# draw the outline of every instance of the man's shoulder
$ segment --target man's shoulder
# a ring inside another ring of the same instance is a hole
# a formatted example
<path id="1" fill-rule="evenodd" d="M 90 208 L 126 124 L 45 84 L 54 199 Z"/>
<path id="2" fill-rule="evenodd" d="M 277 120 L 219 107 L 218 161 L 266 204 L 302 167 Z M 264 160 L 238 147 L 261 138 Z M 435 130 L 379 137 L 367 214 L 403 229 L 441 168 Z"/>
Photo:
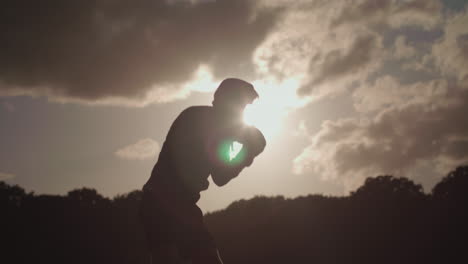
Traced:
<path id="1" fill-rule="evenodd" d="M 213 106 L 205 106 L 191 106 L 183 110 L 178 116 L 174 122 L 172 126 L 179 127 L 184 127 L 188 126 L 194 128 L 200 125 L 207 125 L 206 122 L 211 122 L 208 120 L 212 120 L 213 112 Z"/>
<path id="2" fill-rule="evenodd" d="M 204 115 L 208 115 L 212 113 L 213 111 L 213 107 L 211 106 L 203 105 L 199 105 L 197 106 L 191 106 L 185 109 L 181 112 L 180 116 L 187 116 L 192 117 L 190 116 Z"/>
<path id="3" fill-rule="evenodd" d="M 188 111 L 192 111 L 196 112 L 203 111 L 213 111 L 213 106 L 205 105 L 194 105 L 196 106 L 191 106 L 186 108 L 183 112 Z"/>

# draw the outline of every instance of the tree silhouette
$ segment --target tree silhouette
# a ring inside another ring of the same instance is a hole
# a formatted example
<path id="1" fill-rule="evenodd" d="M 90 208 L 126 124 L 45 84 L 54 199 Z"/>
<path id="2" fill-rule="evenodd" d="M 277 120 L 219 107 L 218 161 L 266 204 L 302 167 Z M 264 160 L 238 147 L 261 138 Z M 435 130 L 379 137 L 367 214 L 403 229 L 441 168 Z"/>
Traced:
<path id="1" fill-rule="evenodd" d="M 468 194 L 468 166 L 460 166 L 443 178 L 432 190 L 433 204 L 433 233 L 434 239 L 433 250 L 436 254 L 435 258 L 441 262 L 462 263 L 468 263 L 468 258 L 466 254 L 460 254 L 465 251 L 465 241 L 468 236 L 468 216 L 467 212 Z"/>
<path id="2" fill-rule="evenodd" d="M 20 207 L 23 201 L 27 195 L 26 194 L 25 190 L 17 185 L 13 186 L 8 185 L 4 182 L 0 182 L 0 205 L 2 209 L 3 209 L 7 207 L 16 207 L 16 208 Z"/>
<path id="3" fill-rule="evenodd" d="M 92 189 L 84 187 L 84 188 L 72 190 L 73 191 L 68 192 L 67 197 L 70 201 L 80 204 L 81 206 L 85 206 L 94 207 L 100 205 L 100 204 L 108 202 L 108 199 L 105 198 L 101 195 L 94 189 Z"/>
<path id="4" fill-rule="evenodd" d="M 381 198 L 386 199 L 396 198 L 395 197 L 407 199 L 416 198 L 420 198 L 424 196 L 423 188 L 420 184 L 416 184 L 412 181 L 407 178 L 403 177 L 395 177 L 388 175 L 378 176 L 374 178 L 367 178 L 363 186 L 359 187 L 356 191 L 352 193 L 352 196 L 366 198 L 377 199 Z"/>
<path id="5" fill-rule="evenodd" d="M 468 166 L 460 166 L 450 173 L 445 177 L 433 188 L 432 193 L 435 199 L 454 201 L 452 202 L 460 201 L 458 202 L 466 201 L 468 188 Z"/>

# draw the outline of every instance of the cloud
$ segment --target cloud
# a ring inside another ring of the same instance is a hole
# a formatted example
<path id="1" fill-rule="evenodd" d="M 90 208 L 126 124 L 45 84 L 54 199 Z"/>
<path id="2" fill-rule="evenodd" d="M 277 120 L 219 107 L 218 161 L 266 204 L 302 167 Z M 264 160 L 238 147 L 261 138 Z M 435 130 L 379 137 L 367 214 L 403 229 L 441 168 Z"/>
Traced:
<path id="1" fill-rule="evenodd" d="M 396 107 L 405 107 L 409 104 L 424 104 L 441 103 L 444 101 L 437 101 L 442 97 L 447 95 L 449 87 L 447 81 L 443 79 L 438 79 L 426 82 L 418 82 L 404 85 L 400 83 L 398 79 L 389 75 L 379 76 L 373 83 L 366 83 L 354 90 L 353 95 L 355 109 L 359 112 L 363 112 L 380 111 L 387 108 Z"/>
<path id="2" fill-rule="evenodd" d="M 362 0 L 353 5 L 343 4 L 349 8 L 336 8 L 338 15 L 329 17 L 330 28 L 340 44 L 334 43 L 331 35 L 319 40 L 328 48 L 319 48 L 309 63 L 309 74 L 299 91 L 302 95 L 312 97 L 311 102 L 338 93 L 347 94 L 356 111 L 347 118 L 323 121 L 318 132 L 309 135 L 311 143 L 293 160 L 295 173 L 318 176 L 327 181 L 335 181 L 344 185 L 348 191 L 360 185 L 366 177 L 381 174 L 391 174 L 413 178 L 425 171 L 433 171 L 434 175 L 426 175 L 423 184 L 428 185 L 428 178 L 435 178 L 446 173 L 454 167 L 468 162 L 468 124 L 465 119 L 468 108 L 468 50 L 467 9 L 453 13 L 445 13 L 439 1 L 372 1 Z"/>
<path id="3" fill-rule="evenodd" d="M 404 1 L 383 0 L 379 1 L 364 0 L 358 1 L 322 1 L 272 1 L 268 3 L 273 6 L 286 6 L 283 18 L 254 53 L 254 60 L 262 73 L 280 78 L 293 78 L 298 79 L 302 82 L 296 89 L 298 95 L 312 102 L 345 92 L 355 86 L 365 82 L 385 66 L 386 62 L 392 58 L 391 54 L 393 50 L 388 48 L 388 42 L 393 39 L 392 34 L 403 29 L 411 28 L 428 32 L 439 29 L 443 21 L 443 7 L 439 1 L 412 0 Z M 416 49 L 406 36 L 402 36 L 396 39 L 396 56 L 408 58 L 417 55 Z M 426 69 L 425 65 L 406 62 L 408 68 Z"/>
<path id="4" fill-rule="evenodd" d="M 255 49 L 265 38 L 277 21 L 278 10 L 270 8 L 258 9 L 255 1 L 246 0 L 192 1 L 140 0 L 131 3 L 123 0 L 111 1 L 89 1 L 59 2 L 52 0 L 37 1 L 12 1 L 0 13 L 3 21 L 0 25 L 0 96 L 15 96 L 19 95 L 40 96 L 44 95 L 56 101 L 135 103 L 173 100 L 187 93 L 182 88 L 193 76 L 201 65 L 207 65 L 217 80 L 228 76 L 250 77 L 254 71 L 252 56 Z"/>
<path id="5" fill-rule="evenodd" d="M 437 0 L 430 1 L 424 0 L 413 0 L 405 1 L 383 0 L 378 1 L 368 0 L 362 0 L 358 1 L 348 1 L 347 4 L 348 8 L 342 9 L 340 15 L 332 21 L 333 28 L 351 23 L 358 24 L 379 25 L 389 27 L 400 27 L 404 25 L 410 25 L 419 26 L 428 29 L 434 27 L 440 22 L 442 6 L 441 2 Z"/>
<path id="6" fill-rule="evenodd" d="M 327 79 L 330 79 L 357 72 L 368 64 L 371 60 L 373 52 L 377 46 L 376 36 L 371 35 L 364 36 L 358 36 L 353 43 L 348 51 L 344 54 L 339 50 L 334 50 L 330 52 L 325 56 L 322 67 L 318 75 L 318 78 L 314 80 L 314 84 L 318 84 Z"/>
<path id="7" fill-rule="evenodd" d="M 401 68 L 406 71 L 421 72 L 425 72 L 430 74 L 434 74 L 435 70 L 433 66 L 433 59 L 431 55 L 430 54 L 426 54 L 422 56 L 421 55 L 420 59 L 417 58 L 413 58 L 415 59 L 404 62 L 401 66 Z"/>
<path id="8" fill-rule="evenodd" d="M 159 143 L 150 138 L 146 138 L 140 140 L 135 143 L 121 148 L 117 150 L 114 154 L 118 157 L 122 159 L 133 160 L 142 160 L 153 159 L 156 155 L 160 149 Z"/>
<path id="9" fill-rule="evenodd" d="M 377 2 L 369 0 L 352 1 L 222 0 L 139 0 L 130 4 L 123 0 L 110 1 L 102 0 L 69 4 L 58 4 L 52 0 L 38 2 L 16 1 L 0 13 L 6 22 L 0 25 L 3 34 L 0 38 L 0 96 L 48 96 L 49 100 L 93 104 L 119 104 L 143 106 L 155 102 L 166 102 L 187 97 L 190 93 L 200 68 L 208 69 L 215 82 L 233 75 L 255 81 L 276 78 L 280 84 L 287 78 L 300 80 L 301 85 L 292 89 L 298 90 L 300 95 L 316 99 L 345 91 L 355 82 L 365 81 L 383 62 L 383 41 L 386 30 L 412 25 L 424 28 L 433 28 L 440 23 L 442 15 L 439 1 L 412 0 L 404 1 L 383 0 Z M 387 25 L 382 29 L 375 25 Z"/>
<path id="10" fill-rule="evenodd" d="M 384 77 L 374 83 L 375 87 L 366 87 L 364 92 L 358 92 L 354 95 L 361 103 L 360 107 L 362 111 L 378 111 L 374 117 L 359 116 L 359 117 L 324 122 L 319 132 L 312 136 L 311 144 L 294 160 L 295 173 L 319 173 L 323 179 L 342 182 L 349 190 L 359 185 L 365 177 L 380 174 L 392 174 L 412 177 L 411 172 L 421 164 L 431 166 L 441 173 L 445 173 L 455 166 L 468 162 L 468 124 L 466 120 L 468 93 L 465 87 L 460 87 L 445 81 L 436 80 L 408 85 L 403 85 L 396 80 L 389 77 Z M 367 100 L 379 100 L 370 105 Z"/>
<path id="11" fill-rule="evenodd" d="M 10 173 L 8 173 L 0 172 L 0 181 L 6 180 L 11 178 L 15 177 L 15 175 Z"/>
<path id="12" fill-rule="evenodd" d="M 281 21 L 275 29 L 257 49 L 254 55 L 254 60 L 261 73 L 267 76 L 273 75 L 280 79 L 293 79 L 300 80 L 300 85 L 294 89 L 302 98 L 322 98 L 328 95 L 343 92 L 354 81 L 364 79 L 380 65 L 382 53 L 382 36 L 372 29 L 352 24 L 332 29 L 332 22 L 342 10 L 350 7 L 343 1 L 272 1 L 277 5 L 281 3 L 288 6 Z"/>
<path id="13" fill-rule="evenodd" d="M 407 59 L 413 57 L 416 53 L 416 49 L 408 44 L 405 36 L 398 36 L 395 41 L 395 51 L 394 51 L 396 59 Z"/>
<path id="14" fill-rule="evenodd" d="M 456 77 L 459 81 L 467 83 L 468 81 L 468 27 L 466 26 L 468 23 L 468 9 L 465 9 L 465 11 L 461 13 L 457 13 L 450 17 L 445 25 L 444 29 L 445 35 L 441 40 L 432 47 L 432 54 L 439 69 L 444 74 Z"/>
<path id="15" fill-rule="evenodd" d="M 319 57 L 313 58 L 309 65 L 311 74 L 313 76 L 311 81 L 298 90 L 299 94 L 306 95 L 313 93 L 317 94 L 317 90 L 321 90 L 323 82 L 329 81 L 328 85 L 332 84 L 343 89 L 335 88 L 335 90 L 342 90 L 349 84 L 356 80 L 365 80 L 367 75 L 378 67 L 382 59 L 380 50 L 382 49 L 381 40 L 375 34 L 367 34 L 365 35 L 357 36 L 354 40 L 349 49 L 344 51 L 339 49 L 330 51 L 321 58 Z M 327 86 L 328 91 L 330 94 L 330 90 Z"/>

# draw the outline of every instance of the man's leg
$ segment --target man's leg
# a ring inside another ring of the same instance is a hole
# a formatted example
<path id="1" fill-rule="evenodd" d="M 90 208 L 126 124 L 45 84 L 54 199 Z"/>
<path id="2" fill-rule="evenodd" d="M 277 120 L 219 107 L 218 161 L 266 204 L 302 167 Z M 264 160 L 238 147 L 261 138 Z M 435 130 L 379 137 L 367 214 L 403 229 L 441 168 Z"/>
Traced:
<path id="1" fill-rule="evenodd" d="M 156 245 L 151 248 L 151 264 L 183 264 L 184 262 L 180 256 L 179 253 L 178 248 L 173 244 L 167 244 L 163 245 Z"/>
<path id="2" fill-rule="evenodd" d="M 160 207 L 158 201 L 154 200 L 152 194 L 145 192 L 143 198 L 140 209 L 140 215 L 145 233 L 149 254 L 148 263 L 153 264 L 179 264 L 183 263 L 179 255 L 178 249 L 173 237 L 170 235 L 174 232 L 170 231 L 172 226 L 171 220 L 165 212 Z"/>
<path id="3" fill-rule="evenodd" d="M 179 208 L 180 216 L 177 226 L 174 228 L 180 231 L 175 233 L 179 234 L 176 238 L 181 255 L 190 260 L 192 264 L 223 264 L 214 241 L 204 223 L 203 214 L 200 208 L 195 203 L 189 203 Z"/>
<path id="4" fill-rule="evenodd" d="M 192 264 L 223 264 L 219 253 L 217 249 L 204 249 L 206 250 L 201 250 L 192 255 Z"/>
<path id="5" fill-rule="evenodd" d="M 151 252 L 152 252 L 153 263 L 184 263 L 180 260 L 190 260 L 192 264 L 222 264 L 218 251 L 212 238 L 204 224 L 203 217 L 203 213 L 194 201 L 186 201 L 182 196 L 170 197 L 155 199 L 144 199 L 151 198 L 151 193 L 142 199 L 146 201 L 142 204 L 147 206 L 142 212 Z"/>

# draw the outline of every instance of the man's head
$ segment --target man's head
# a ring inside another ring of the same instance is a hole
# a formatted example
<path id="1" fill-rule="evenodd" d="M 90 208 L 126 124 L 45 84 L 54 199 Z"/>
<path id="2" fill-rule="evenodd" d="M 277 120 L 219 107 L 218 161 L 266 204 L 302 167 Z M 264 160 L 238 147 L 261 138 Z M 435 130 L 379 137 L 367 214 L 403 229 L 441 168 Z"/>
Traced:
<path id="1" fill-rule="evenodd" d="M 252 103 L 257 97 L 258 99 L 258 94 L 255 90 L 252 84 L 249 83 L 240 79 L 232 78 L 228 78 L 221 82 L 214 94 L 213 107 L 219 111 L 228 115 L 242 115 L 243 111 L 247 105 Z"/>

